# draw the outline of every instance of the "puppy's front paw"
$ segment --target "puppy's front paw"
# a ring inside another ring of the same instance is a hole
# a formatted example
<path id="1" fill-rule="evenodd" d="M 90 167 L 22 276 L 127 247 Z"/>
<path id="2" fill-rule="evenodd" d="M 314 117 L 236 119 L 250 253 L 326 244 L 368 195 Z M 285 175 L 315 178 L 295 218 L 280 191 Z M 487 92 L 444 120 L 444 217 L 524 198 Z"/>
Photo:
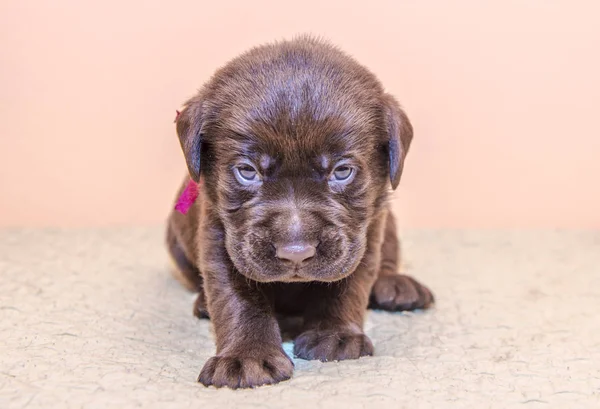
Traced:
<path id="1" fill-rule="evenodd" d="M 399 275 L 386 275 L 378 277 L 371 291 L 369 308 L 386 310 L 391 311 L 400 311 L 420 309 L 426 309 L 434 303 L 434 297 L 431 291 L 426 287 L 415 280 L 411 276 L 397 274 Z"/>
<path id="2" fill-rule="evenodd" d="M 241 388 L 251 388 L 263 385 L 274 384 L 288 379 L 292 376 L 294 365 L 287 355 L 281 350 L 274 350 L 264 353 L 249 351 L 243 356 L 228 355 L 211 357 L 205 364 L 198 378 L 198 382 L 206 386 L 227 387 L 234 389 Z"/>
<path id="3" fill-rule="evenodd" d="M 294 353 L 297 357 L 308 360 L 333 361 L 337 361 L 351 359 L 357 359 L 362 356 L 366 356 L 373 355 L 374 348 L 369 338 L 362 333 L 358 333 L 345 330 L 326 330 L 320 331 L 314 330 L 310 330 L 303 333 L 296 338 L 294 346 Z"/>

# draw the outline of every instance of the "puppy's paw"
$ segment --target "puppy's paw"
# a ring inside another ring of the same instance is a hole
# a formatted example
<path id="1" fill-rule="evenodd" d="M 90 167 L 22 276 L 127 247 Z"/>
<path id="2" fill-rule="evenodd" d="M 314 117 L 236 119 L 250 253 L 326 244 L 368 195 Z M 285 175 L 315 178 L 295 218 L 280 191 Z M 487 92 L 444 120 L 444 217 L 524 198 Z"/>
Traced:
<path id="1" fill-rule="evenodd" d="M 303 333 L 296 338 L 294 346 L 294 355 L 300 358 L 310 360 L 319 360 L 324 362 L 331 361 L 337 361 L 351 359 L 357 359 L 362 356 L 368 356 L 373 355 L 374 349 L 370 339 L 364 334 L 360 332 L 353 332 L 346 330 L 310 330 Z"/>
<path id="2" fill-rule="evenodd" d="M 400 311 L 420 309 L 425 309 L 431 306 L 435 301 L 432 292 L 426 287 L 415 280 L 411 276 L 397 274 L 380 276 L 372 287 L 370 298 L 369 308 L 386 310 L 391 311 Z"/>
<path id="3" fill-rule="evenodd" d="M 242 356 L 228 355 L 211 357 L 205 364 L 198 378 L 198 382 L 206 386 L 212 385 L 218 388 L 223 387 L 228 387 L 233 389 L 242 388 L 251 388 L 263 385 L 274 384 L 288 379 L 292 376 L 294 365 L 287 355 L 281 350 L 273 350 L 269 353 L 264 353 L 248 351 L 247 355 Z"/>

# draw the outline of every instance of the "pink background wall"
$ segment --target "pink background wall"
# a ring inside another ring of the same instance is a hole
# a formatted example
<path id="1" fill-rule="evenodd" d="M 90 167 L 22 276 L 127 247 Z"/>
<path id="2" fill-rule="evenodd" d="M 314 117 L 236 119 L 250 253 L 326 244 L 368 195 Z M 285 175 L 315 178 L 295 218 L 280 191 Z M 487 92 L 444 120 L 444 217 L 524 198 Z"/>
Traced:
<path id="1" fill-rule="evenodd" d="M 326 36 L 372 69 L 405 107 L 417 130 L 402 183 L 394 201 L 404 227 L 600 227 L 600 2 L 579 0 L 429 1 L 216 1 L 25 0 L 0 2 L 0 225 L 57 226 L 157 223 L 164 219 L 185 168 L 172 123 L 175 111 L 222 63 L 252 45 L 305 32 Z"/>

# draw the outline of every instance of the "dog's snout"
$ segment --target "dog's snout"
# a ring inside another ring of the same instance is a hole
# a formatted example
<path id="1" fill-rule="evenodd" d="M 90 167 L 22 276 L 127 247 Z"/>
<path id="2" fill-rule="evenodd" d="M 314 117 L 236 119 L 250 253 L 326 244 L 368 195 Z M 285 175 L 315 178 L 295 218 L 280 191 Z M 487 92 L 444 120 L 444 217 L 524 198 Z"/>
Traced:
<path id="1" fill-rule="evenodd" d="M 300 264 L 305 261 L 315 256 L 316 248 L 313 244 L 297 242 L 295 243 L 290 243 L 276 246 L 276 255 L 279 259 L 291 261 L 295 264 Z"/>

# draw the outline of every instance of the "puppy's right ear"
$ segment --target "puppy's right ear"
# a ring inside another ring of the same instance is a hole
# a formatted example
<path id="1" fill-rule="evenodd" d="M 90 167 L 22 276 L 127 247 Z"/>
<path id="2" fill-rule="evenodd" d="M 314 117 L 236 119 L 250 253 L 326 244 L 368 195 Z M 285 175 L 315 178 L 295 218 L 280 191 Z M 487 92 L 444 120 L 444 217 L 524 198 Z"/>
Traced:
<path id="1" fill-rule="evenodd" d="M 176 128 L 182 150 L 184 154 L 190 176 L 195 182 L 199 182 L 201 165 L 201 151 L 203 124 L 203 112 L 201 99 L 196 97 L 191 99 L 185 104 L 184 108 L 178 115 L 176 119 Z"/>
<path id="2" fill-rule="evenodd" d="M 413 128 L 406 114 L 395 99 L 390 94 L 384 94 L 385 125 L 388 136 L 389 166 L 390 183 L 393 189 L 397 189 L 404 166 L 404 161 L 409 150 L 413 137 Z"/>

